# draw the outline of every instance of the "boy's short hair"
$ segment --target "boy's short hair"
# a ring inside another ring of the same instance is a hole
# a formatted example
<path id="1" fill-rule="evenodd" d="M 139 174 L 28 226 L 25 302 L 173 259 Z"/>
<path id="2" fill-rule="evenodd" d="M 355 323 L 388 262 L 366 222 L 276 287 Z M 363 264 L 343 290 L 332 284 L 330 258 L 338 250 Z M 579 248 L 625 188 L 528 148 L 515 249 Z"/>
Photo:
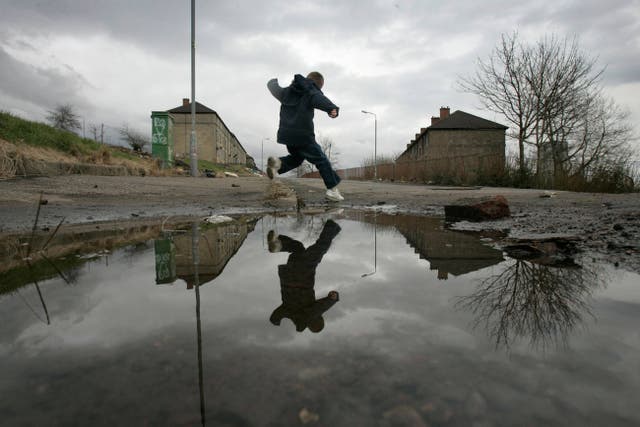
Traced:
<path id="1" fill-rule="evenodd" d="M 320 73 L 316 71 L 311 71 L 307 76 L 307 78 L 313 81 L 320 90 L 323 87 L 324 83 L 324 79 L 321 73 Z"/>

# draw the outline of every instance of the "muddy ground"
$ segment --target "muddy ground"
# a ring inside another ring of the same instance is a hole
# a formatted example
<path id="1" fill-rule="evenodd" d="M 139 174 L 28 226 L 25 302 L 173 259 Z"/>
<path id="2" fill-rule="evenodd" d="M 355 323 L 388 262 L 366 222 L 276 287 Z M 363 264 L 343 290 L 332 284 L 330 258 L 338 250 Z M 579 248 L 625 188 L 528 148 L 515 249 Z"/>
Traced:
<path id="1" fill-rule="evenodd" d="M 264 177 L 229 178 L 150 177 L 70 175 L 53 177 L 21 178 L 0 181 L 0 238 L 19 232 L 30 232 L 33 226 L 39 199 L 42 193 L 38 230 L 52 230 L 64 219 L 60 232 L 69 232 L 84 227 L 116 228 L 134 223 L 184 219 L 219 214 L 261 213 L 286 210 L 307 209 L 337 205 L 324 203 L 324 187 L 319 179 L 281 179 L 273 183 Z M 482 224 L 459 223 L 454 226 L 460 229 L 499 229 L 507 231 L 497 244 L 504 244 L 515 239 L 555 235 L 576 239 L 579 250 L 591 256 L 614 264 L 623 269 L 640 272 L 640 194 L 600 194 L 557 191 L 553 194 L 540 190 L 481 187 L 469 188 L 416 185 L 410 184 L 343 181 L 341 188 L 346 200 L 338 205 L 343 208 L 378 209 L 391 213 L 407 213 L 444 217 L 444 206 L 462 199 L 501 195 L 507 199 L 511 210 L 511 218 Z"/>

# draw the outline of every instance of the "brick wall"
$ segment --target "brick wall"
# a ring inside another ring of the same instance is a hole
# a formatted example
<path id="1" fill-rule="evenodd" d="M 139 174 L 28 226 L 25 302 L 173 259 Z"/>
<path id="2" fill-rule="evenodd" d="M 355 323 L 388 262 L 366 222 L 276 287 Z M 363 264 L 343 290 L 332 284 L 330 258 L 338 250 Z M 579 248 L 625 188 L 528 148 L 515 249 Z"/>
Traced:
<path id="1" fill-rule="evenodd" d="M 198 114 L 196 117 L 196 128 L 197 150 L 199 160 L 206 160 L 215 163 L 238 164 L 246 164 L 246 154 L 235 136 L 231 134 L 216 114 Z M 188 114 L 171 114 L 174 118 L 173 136 L 174 138 L 174 151 L 176 158 L 188 158 L 190 154 L 191 122 L 191 116 Z"/>

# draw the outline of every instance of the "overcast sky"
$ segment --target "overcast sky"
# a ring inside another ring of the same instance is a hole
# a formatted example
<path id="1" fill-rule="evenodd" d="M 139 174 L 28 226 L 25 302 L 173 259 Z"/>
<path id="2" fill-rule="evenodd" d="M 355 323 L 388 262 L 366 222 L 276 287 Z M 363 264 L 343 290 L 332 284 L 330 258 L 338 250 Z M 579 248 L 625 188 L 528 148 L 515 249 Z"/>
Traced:
<path id="1" fill-rule="evenodd" d="M 374 118 L 360 111 L 364 109 L 378 114 L 378 155 L 400 154 L 420 127 L 427 127 L 442 105 L 506 124 L 503 118 L 481 108 L 479 99 L 456 89 L 457 78 L 473 73 L 478 58 L 487 58 L 504 33 L 518 32 L 521 39 L 533 42 L 546 34 L 579 38 L 580 46 L 606 69 L 603 82 L 606 92 L 630 111 L 637 132 L 640 119 L 640 0 L 434 1 L 403 0 L 385 1 L 198 0 L 196 6 L 196 99 L 217 112 L 260 166 L 262 138 L 272 138 L 264 143 L 265 155 L 285 153 L 284 146 L 274 144 L 279 106 L 266 89 L 267 80 L 276 76 L 284 87 L 295 74 L 317 70 L 325 75 L 324 93 L 341 108 L 341 116 L 333 121 L 323 113 L 316 114 L 316 133 L 331 138 L 340 155 L 340 167 L 359 166 L 364 156 L 374 156 Z M 182 97 L 190 97 L 190 2 L 158 0 L 0 0 L 0 109 L 43 122 L 47 111 L 62 103 L 72 103 L 83 118 L 88 132 L 89 125 L 104 123 L 112 129 L 124 125 L 150 134 L 150 112 L 180 106 Z"/>

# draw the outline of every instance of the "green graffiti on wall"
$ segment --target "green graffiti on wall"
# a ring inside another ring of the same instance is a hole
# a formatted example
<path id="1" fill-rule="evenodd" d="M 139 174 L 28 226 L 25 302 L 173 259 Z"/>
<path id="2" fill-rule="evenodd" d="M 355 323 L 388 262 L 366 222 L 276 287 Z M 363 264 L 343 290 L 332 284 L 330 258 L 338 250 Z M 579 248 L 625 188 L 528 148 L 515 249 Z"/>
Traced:
<path id="1" fill-rule="evenodd" d="M 166 145 L 168 141 L 168 117 L 152 117 L 152 143 L 155 144 Z"/>
<path id="2" fill-rule="evenodd" d="M 173 128 L 173 118 L 166 112 L 160 112 L 154 111 L 151 116 L 152 122 L 152 153 L 153 157 L 159 159 L 163 168 L 171 167 L 173 163 Z"/>

